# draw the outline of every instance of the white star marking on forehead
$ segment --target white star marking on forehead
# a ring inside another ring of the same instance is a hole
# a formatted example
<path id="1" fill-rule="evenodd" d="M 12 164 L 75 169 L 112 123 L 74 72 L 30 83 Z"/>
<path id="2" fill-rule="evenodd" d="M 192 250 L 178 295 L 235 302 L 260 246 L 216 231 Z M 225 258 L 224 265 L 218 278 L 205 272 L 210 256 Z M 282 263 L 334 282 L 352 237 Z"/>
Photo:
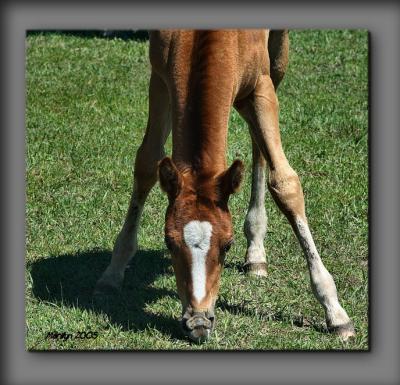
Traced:
<path id="1" fill-rule="evenodd" d="M 183 230 L 184 240 L 191 252 L 192 258 L 192 265 L 191 270 L 193 286 L 193 295 L 198 302 L 202 300 L 206 294 L 206 257 L 210 247 L 210 241 L 212 233 L 212 226 L 208 221 L 201 222 L 197 220 L 193 220 L 186 224 Z"/>

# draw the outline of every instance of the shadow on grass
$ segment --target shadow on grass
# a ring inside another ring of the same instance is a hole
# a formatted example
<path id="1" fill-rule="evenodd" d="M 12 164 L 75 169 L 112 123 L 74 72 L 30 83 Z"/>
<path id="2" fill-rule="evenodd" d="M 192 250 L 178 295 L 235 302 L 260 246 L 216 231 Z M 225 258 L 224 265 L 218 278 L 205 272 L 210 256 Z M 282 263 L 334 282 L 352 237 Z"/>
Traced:
<path id="1" fill-rule="evenodd" d="M 261 305 L 257 300 L 257 310 L 254 306 L 254 304 L 246 303 L 241 303 L 231 304 L 218 298 L 217 305 L 221 310 L 237 315 L 260 318 L 267 321 L 282 322 L 280 323 L 290 324 L 297 327 L 311 328 L 320 333 L 330 333 L 325 323 L 314 319 L 310 319 L 300 315 L 291 314 L 280 310 L 269 309 Z M 243 274 L 247 274 L 244 264 L 240 262 L 226 262 L 223 269 L 233 269 Z M 264 278 L 251 278 L 254 279 L 266 279 Z"/>
<path id="2" fill-rule="evenodd" d="M 144 30 L 116 30 L 103 29 L 99 30 L 31 30 L 27 31 L 27 36 L 32 35 L 36 35 L 52 33 L 65 35 L 70 36 L 74 36 L 86 38 L 99 38 L 112 39 L 116 38 L 124 40 L 146 41 L 149 37 L 148 32 Z"/>
<path id="3" fill-rule="evenodd" d="M 124 284 L 121 293 L 106 297 L 99 301 L 94 299 L 92 293 L 98 279 L 110 261 L 111 252 L 102 250 L 95 250 L 78 253 L 54 256 L 29 264 L 33 281 L 33 295 L 41 300 L 63 305 L 107 314 L 111 322 L 120 326 L 125 330 L 143 330 L 150 326 L 173 338 L 183 339 L 184 337 L 180 330 L 178 320 L 150 313 L 145 310 L 146 305 L 152 303 L 165 296 L 175 297 L 178 301 L 176 293 L 168 290 L 150 287 L 158 275 L 171 274 L 167 270 L 170 265 L 170 260 L 164 256 L 163 251 L 139 251 L 126 270 Z"/>
<path id="4" fill-rule="evenodd" d="M 33 282 L 33 295 L 40 300 L 62 305 L 106 314 L 111 322 L 122 327 L 123 330 L 139 331 L 144 330 L 149 326 L 174 339 L 187 340 L 181 331 L 177 318 L 171 318 L 147 312 L 146 306 L 166 296 L 172 297 L 179 301 L 176 292 L 151 286 L 158 276 L 172 274 L 172 270 L 168 271 L 171 264 L 169 258 L 165 257 L 163 250 L 143 250 L 139 251 L 128 267 L 125 274 L 124 285 L 121 292 L 112 296 L 103 297 L 100 302 L 93 298 L 93 290 L 98 279 L 110 261 L 111 252 L 104 250 L 92 250 L 74 254 L 68 254 L 57 256 L 53 256 L 28 264 Z M 217 307 L 232 314 L 236 315 L 261 318 L 267 321 L 274 321 L 292 324 L 299 327 L 311 327 L 321 332 L 326 332 L 323 326 L 305 319 L 300 316 L 295 316 L 270 309 L 255 309 L 243 303 L 229 304 L 221 298 L 217 302 Z M 235 269 L 240 267 L 236 266 L 228 266 Z"/>
<path id="5" fill-rule="evenodd" d="M 253 318 L 256 317 L 263 320 L 283 323 L 286 324 L 290 324 L 297 327 L 306 328 L 311 328 L 321 333 L 329 333 L 327 327 L 323 324 L 315 320 L 308 319 L 300 315 L 296 315 L 290 314 L 280 310 L 278 311 L 273 311 L 272 309 L 268 309 L 256 310 L 249 307 L 248 304 L 239 303 L 237 304 L 230 304 L 224 301 L 220 301 L 218 304 L 220 309 L 228 312 L 234 315 L 248 316 Z"/>

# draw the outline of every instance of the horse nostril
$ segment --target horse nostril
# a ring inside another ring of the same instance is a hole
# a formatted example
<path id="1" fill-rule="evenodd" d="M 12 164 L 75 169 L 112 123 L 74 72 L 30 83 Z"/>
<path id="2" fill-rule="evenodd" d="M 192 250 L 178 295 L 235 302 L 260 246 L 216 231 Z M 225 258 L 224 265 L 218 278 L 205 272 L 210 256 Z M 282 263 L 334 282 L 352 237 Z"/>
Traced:
<path id="1" fill-rule="evenodd" d="M 215 317 L 213 312 L 207 312 L 186 312 L 181 320 L 181 326 L 185 334 L 193 341 L 197 343 L 201 343 L 209 339 L 210 336 L 214 327 Z"/>
<path id="2" fill-rule="evenodd" d="M 207 318 L 203 315 L 200 315 L 196 314 L 184 322 L 184 328 L 189 331 L 200 328 L 211 329 L 213 321 Z"/>

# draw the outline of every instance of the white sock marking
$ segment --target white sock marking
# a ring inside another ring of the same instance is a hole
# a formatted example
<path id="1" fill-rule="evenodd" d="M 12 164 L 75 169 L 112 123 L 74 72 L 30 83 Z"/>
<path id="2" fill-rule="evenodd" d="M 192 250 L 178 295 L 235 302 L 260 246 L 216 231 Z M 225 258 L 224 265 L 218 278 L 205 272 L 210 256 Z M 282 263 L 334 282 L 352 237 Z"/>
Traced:
<path id="1" fill-rule="evenodd" d="M 264 246 L 264 241 L 267 225 L 267 219 L 264 202 L 265 196 L 265 167 L 259 163 L 257 165 L 253 165 L 252 178 L 252 188 L 251 197 L 247 214 L 246 215 L 244 226 L 244 230 L 247 241 L 248 247 L 246 254 L 246 263 L 266 263 L 266 256 Z"/>
<path id="2" fill-rule="evenodd" d="M 210 241 L 212 233 L 212 226 L 208 221 L 201 222 L 197 220 L 193 220 L 184 226 L 183 233 L 185 242 L 191 252 L 192 258 L 192 265 L 191 270 L 193 286 L 193 295 L 198 302 L 199 302 L 206 296 L 206 259 L 210 246 Z"/>
<path id="3" fill-rule="evenodd" d="M 336 286 L 331 275 L 325 267 L 321 259 L 317 250 L 308 226 L 304 221 L 299 218 L 296 218 L 296 224 L 300 238 L 300 242 L 306 255 L 312 283 L 317 298 L 325 309 L 327 318 L 332 326 L 341 325 L 350 322 L 350 320 L 347 314 L 338 301 Z"/>

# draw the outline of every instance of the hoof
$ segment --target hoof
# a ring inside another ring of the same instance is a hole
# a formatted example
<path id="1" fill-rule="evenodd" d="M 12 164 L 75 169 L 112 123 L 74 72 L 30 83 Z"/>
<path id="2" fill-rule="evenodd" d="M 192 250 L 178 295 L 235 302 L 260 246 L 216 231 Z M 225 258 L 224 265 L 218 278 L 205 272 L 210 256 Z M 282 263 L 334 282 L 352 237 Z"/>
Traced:
<path id="1" fill-rule="evenodd" d="M 261 262 L 259 263 L 246 263 L 244 266 L 245 271 L 250 275 L 252 276 L 261 277 L 266 277 L 267 275 L 267 265 L 265 262 Z"/>
<path id="2" fill-rule="evenodd" d="M 347 341 L 352 338 L 356 336 L 355 330 L 353 324 L 351 322 L 341 325 L 328 327 L 329 332 L 333 333 L 339 336 L 343 341 Z"/>

